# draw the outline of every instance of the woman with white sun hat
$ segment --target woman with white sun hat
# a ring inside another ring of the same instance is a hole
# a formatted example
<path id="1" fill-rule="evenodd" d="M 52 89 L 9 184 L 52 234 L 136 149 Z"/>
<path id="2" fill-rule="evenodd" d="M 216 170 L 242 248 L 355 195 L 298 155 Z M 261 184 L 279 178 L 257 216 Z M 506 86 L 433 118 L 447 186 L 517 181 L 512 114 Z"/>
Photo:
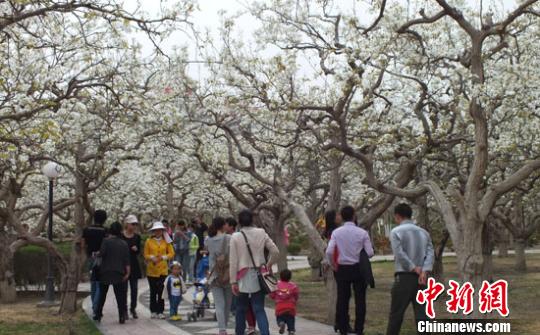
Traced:
<path id="1" fill-rule="evenodd" d="M 144 250 L 144 256 L 147 266 L 146 272 L 150 289 L 150 302 L 151 318 L 157 318 L 164 319 L 164 301 L 163 297 L 164 283 L 165 279 L 168 274 L 168 262 L 174 259 L 174 250 L 170 242 L 170 238 L 166 232 L 166 228 L 163 223 L 158 221 L 153 223 L 150 229 L 151 236 L 146 240 Z"/>

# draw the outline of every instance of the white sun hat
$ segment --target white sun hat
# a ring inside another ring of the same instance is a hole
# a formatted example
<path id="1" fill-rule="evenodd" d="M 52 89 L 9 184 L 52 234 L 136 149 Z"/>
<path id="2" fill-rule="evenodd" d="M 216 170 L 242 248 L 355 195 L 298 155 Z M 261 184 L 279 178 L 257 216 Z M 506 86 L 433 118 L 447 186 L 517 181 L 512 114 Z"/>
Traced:
<path id="1" fill-rule="evenodd" d="M 150 227 L 149 231 L 158 230 L 163 230 L 163 236 L 166 242 L 168 243 L 172 243 L 172 239 L 167 232 L 165 227 L 162 222 L 158 221 L 153 223 L 151 229 Z"/>
<path id="2" fill-rule="evenodd" d="M 149 230 L 151 231 L 160 229 L 162 230 L 166 230 L 166 228 L 163 224 L 162 222 L 158 221 L 153 223 L 151 228 Z"/>
<path id="3" fill-rule="evenodd" d="M 137 217 L 134 215 L 129 215 L 125 218 L 124 222 L 128 224 L 139 223 Z"/>

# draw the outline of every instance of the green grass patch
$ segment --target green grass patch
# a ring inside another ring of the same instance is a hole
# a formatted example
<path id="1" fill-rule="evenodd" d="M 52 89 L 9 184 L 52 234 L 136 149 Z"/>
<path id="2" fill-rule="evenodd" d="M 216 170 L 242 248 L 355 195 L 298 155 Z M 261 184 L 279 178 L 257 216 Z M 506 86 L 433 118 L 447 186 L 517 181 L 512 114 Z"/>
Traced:
<path id="1" fill-rule="evenodd" d="M 512 333 L 533 335 L 540 334 L 540 320 L 537 315 L 540 310 L 540 291 L 537 286 L 540 281 L 540 255 L 527 254 L 528 272 L 523 274 L 513 270 L 514 260 L 513 256 L 505 258 L 494 257 L 494 279 L 506 279 L 509 283 L 509 295 L 510 321 L 512 325 Z M 391 297 L 390 292 L 393 282 L 394 262 L 378 262 L 372 264 L 376 283 L 376 289 L 367 288 L 367 311 L 365 329 L 365 335 L 385 334 L 388 318 Z M 310 269 L 295 271 L 292 279 L 299 285 L 301 292 L 298 308 L 298 315 L 319 322 L 325 323 L 328 307 L 328 300 L 324 282 L 315 282 L 311 280 Z M 412 306 L 409 306 L 404 319 L 401 335 L 416 334 Z M 445 258 L 444 264 L 446 285 L 449 279 L 460 279 L 456 267 L 456 258 Z M 446 294 L 436 301 L 437 318 L 452 318 L 446 311 Z M 354 300 L 352 298 L 350 316 L 354 320 Z M 476 288 L 474 297 L 475 303 L 475 310 L 478 306 L 477 293 L 479 288 Z"/>

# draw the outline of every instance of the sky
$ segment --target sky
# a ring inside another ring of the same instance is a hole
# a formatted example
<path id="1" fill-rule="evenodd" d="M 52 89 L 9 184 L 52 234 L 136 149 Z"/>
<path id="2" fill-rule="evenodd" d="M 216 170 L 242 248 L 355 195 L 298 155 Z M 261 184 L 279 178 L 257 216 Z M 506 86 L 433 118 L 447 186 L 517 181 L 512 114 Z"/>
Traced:
<path id="1" fill-rule="evenodd" d="M 255 1 L 252 0 L 198 0 L 198 9 L 191 18 L 197 31 L 203 31 L 208 30 L 217 41 L 219 36 L 218 30 L 221 24 L 220 12 L 225 11 L 226 15 L 231 15 L 241 12 L 245 12 L 248 6 Z M 188 46 L 190 60 L 195 61 L 201 60 L 201 55 L 197 51 L 199 47 L 195 39 L 182 32 L 178 32 L 173 34 L 160 45 L 165 52 L 170 52 L 177 46 Z M 490 11 L 495 12 L 495 18 L 499 15 L 512 9 L 516 6 L 516 0 L 449 0 L 450 4 L 462 1 L 479 13 L 481 1 L 484 13 Z M 375 0 L 334 0 L 335 11 L 354 11 L 361 21 L 370 22 L 370 15 L 364 9 L 371 5 Z M 139 6 L 144 11 L 155 17 L 159 15 L 161 6 L 166 7 L 179 0 L 124 0 L 124 7 L 128 10 L 134 10 Z M 247 14 L 238 17 L 236 27 L 243 36 L 244 40 L 248 40 L 258 26 L 257 20 Z M 422 7 L 423 1 L 403 0 L 390 0 L 387 4 L 400 3 L 408 7 L 412 17 L 417 16 L 419 9 L 416 4 Z M 135 38 L 143 45 L 143 53 L 147 55 L 153 52 L 154 48 L 148 38 L 141 34 L 136 34 Z M 187 72 L 195 79 L 199 79 L 204 73 L 203 65 L 190 65 Z"/>

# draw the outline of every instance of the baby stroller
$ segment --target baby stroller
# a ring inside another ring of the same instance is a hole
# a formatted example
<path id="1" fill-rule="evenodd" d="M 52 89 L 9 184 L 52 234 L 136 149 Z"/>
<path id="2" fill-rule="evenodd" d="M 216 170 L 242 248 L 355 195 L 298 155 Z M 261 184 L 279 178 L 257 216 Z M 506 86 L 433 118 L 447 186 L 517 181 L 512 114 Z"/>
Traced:
<path id="1" fill-rule="evenodd" d="M 192 322 L 196 322 L 200 318 L 204 318 L 206 310 L 211 309 L 215 309 L 214 299 L 209 287 L 207 275 L 208 275 L 208 259 L 207 255 L 203 255 L 197 266 L 197 279 L 194 284 L 195 289 L 193 295 L 193 311 L 188 314 L 188 321 Z"/>
<path id="2" fill-rule="evenodd" d="M 188 314 L 188 321 L 195 322 L 199 319 L 205 317 L 205 311 L 209 309 L 215 309 L 215 306 L 213 296 L 209 289 L 207 279 L 203 278 L 202 280 L 199 280 L 194 284 L 195 290 L 193 294 L 193 311 Z"/>

